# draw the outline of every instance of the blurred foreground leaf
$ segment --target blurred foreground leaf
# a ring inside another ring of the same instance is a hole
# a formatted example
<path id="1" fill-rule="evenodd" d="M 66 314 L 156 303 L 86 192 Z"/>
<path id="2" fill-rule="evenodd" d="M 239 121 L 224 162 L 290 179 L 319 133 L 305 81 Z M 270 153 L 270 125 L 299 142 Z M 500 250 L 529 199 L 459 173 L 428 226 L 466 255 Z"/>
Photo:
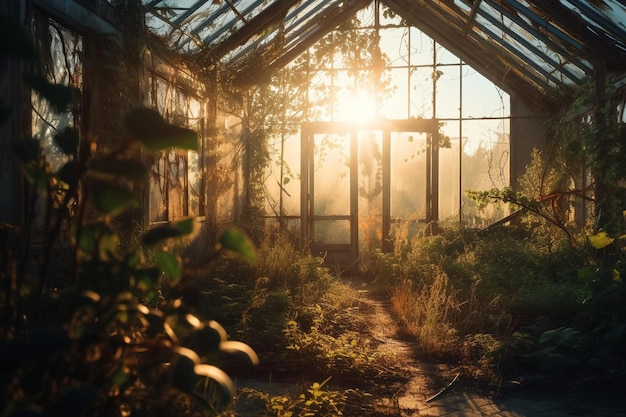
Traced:
<path id="1" fill-rule="evenodd" d="M 125 119 L 125 124 L 130 134 L 137 138 L 144 146 L 147 150 L 159 151 L 164 149 L 173 148 L 185 149 L 198 151 L 198 136 L 196 132 L 192 130 L 167 123 L 156 110 L 144 108 L 139 108 L 130 112 Z"/>
<path id="2" fill-rule="evenodd" d="M 230 228 L 223 231 L 219 239 L 218 249 L 224 250 L 228 254 L 239 258 L 252 265 L 256 264 L 257 256 L 255 246 L 245 233 L 236 228 Z"/>
<path id="3" fill-rule="evenodd" d="M 110 184 L 104 183 L 96 183 L 92 188 L 91 192 L 92 200 L 96 209 L 102 214 L 113 216 L 119 214 L 127 208 L 131 206 L 138 206 L 139 202 L 136 196 L 130 191 L 124 188 Z"/>
<path id="4" fill-rule="evenodd" d="M 185 236 L 190 234 L 193 232 L 194 224 L 193 218 L 188 218 L 169 225 L 161 226 L 151 229 L 145 233 L 142 239 L 142 244 L 150 246 L 170 238 L 176 238 Z"/>

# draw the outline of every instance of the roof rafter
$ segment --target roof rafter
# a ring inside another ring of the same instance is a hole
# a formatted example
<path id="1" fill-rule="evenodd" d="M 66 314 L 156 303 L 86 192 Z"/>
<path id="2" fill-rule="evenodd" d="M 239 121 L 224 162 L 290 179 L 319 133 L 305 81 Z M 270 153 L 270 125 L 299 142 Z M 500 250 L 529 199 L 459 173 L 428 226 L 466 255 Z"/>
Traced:
<path id="1" fill-rule="evenodd" d="M 557 0 L 542 0 L 533 2 L 537 8 L 543 11 L 552 18 L 580 38 L 584 42 L 586 51 L 591 55 L 596 55 L 603 59 L 607 63 L 610 68 L 618 70 L 626 70 L 626 62 L 623 55 L 616 54 L 615 49 L 611 43 L 603 34 L 592 31 L 582 18 Z"/>
<path id="2" fill-rule="evenodd" d="M 270 25 L 282 20 L 285 16 L 290 8 L 300 0 L 282 0 L 273 3 L 263 10 L 246 24 L 225 40 L 213 48 L 209 48 L 201 53 L 202 56 L 208 58 L 212 61 L 218 60 L 236 47 L 242 45 L 255 35 L 265 30 Z"/>
<path id="3" fill-rule="evenodd" d="M 559 87 L 581 84 L 594 75 L 594 65 L 605 62 L 608 71 L 626 72 L 626 5 L 620 0 L 605 0 L 598 2 L 579 0 L 379 0 L 411 25 L 416 27 L 505 90 L 536 101 L 539 96 L 549 99 Z M 266 75 L 288 64 L 319 40 L 374 0 L 205 0 L 140 0 L 153 17 L 169 24 L 169 28 L 155 25 L 156 33 L 167 35 L 177 30 L 181 36 L 172 39 L 170 47 L 181 52 L 188 52 L 207 65 L 216 63 L 241 76 L 247 72 L 258 75 L 260 65 Z M 164 6 L 169 13 L 163 14 Z"/>

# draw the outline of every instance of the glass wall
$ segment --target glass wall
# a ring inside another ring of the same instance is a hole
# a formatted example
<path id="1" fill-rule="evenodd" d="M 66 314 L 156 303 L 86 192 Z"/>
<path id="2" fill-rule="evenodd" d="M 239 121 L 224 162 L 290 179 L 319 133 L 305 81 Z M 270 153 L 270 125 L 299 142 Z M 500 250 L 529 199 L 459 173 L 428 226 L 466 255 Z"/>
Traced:
<path id="1" fill-rule="evenodd" d="M 439 125 L 438 162 L 432 167 L 435 178 L 438 213 L 434 213 L 439 220 L 461 221 L 466 225 L 475 226 L 498 218 L 504 213 L 491 213 L 488 220 L 464 194 L 466 190 L 484 190 L 509 185 L 509 95 L 416 28 L 405 26 L 400 19 L 385 11 L 382 5 L 378 11 L 373 4 L 359 13 L 352 24 L 330 34 L 284 70 L 297 76 L 291 78 L 308 80 L 308 84 L 298 87 L 305 89 L 306 100 L 297 102 L 298 108 L 291 113 L 301 115 L 300 122 L 347 122 L 367 124 L 374 121 L 408 119 L 434 119 Z M 426 133 L 393 133 L 391 143 L 391 219 L 414 218 L 425 220 L 427 209 L 423 191 L 428 180 L 426 153 Z M 271 148 L 272 168 L 268 174 L 266 211 L 268 215 L 299 216 L 299 164 L 300 150 L 297 135 L 270 141 L 276 145 Z M 297 123 L 297 118 L 291 118 L 289 123 Z"/>

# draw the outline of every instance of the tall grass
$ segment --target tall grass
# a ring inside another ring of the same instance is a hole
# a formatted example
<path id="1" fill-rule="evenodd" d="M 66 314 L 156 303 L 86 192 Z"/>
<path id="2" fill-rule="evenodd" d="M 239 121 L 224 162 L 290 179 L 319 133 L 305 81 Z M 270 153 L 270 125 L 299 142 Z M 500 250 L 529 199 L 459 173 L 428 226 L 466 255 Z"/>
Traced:
<path id="1" fill-rule="evenodd" d="M 459 304 L 456 290 L 450 285 L 447 274 L 438 268 L 435 273 L 432 282 L 419 285 L 409 281 L 405 281 L 394 287 L 391 294 L 392 311 L 400 318 L 407 332 L 415 336 L 419 344 L 419 348 L 422 353 L 439 356 L 446 356 L 458 354 L 459 339 L 457 329 L 459 318 Z"/>
<path id="2" fill-rule="evenodd" d="M 422 354 L 432 357 L 463 357 L 468 340 L 494 340 L 499 342 L 472 344 L 489 351 L 532 323 L 538 316 L 547 316 L 556 325 L 569 326 L 581 309 L 577 293 L 581 286 L 576 274 L 579 267 L 569 247 L 562 252 L 555 251 L 553 245 L 550 251 L 524 233 L 512 228 L 494 229 L 479 235 L 469 230 L 462 230 L 457 227 L 440 227 L 438 235 L 429 235 L 427 229 L 418 230 L 411 222 L 396 226 L 396 239 L 393 253 L 378 254 L 375 281 L 379 287 L 388 289 L 393 310 L 409 335 L 415 337 Z M 489 353 L 489 357 L 496 358 L 497 354 Z"/>
<path id="3" fill-rule="evenodd" d="M 312 256 L 307 250 L 300 251 L 287 235 L 278 233 L 269 235 L 260 246 L 258 263 L 253 272 L 259 277 L 266 277 L 269 281 L 269 289 L 287 291 L 294 299 L 294 303 L 306 305 L 311 304 L 320 298 L 329 287 L 334 278 L 323 264 L 323 259 Z"/>

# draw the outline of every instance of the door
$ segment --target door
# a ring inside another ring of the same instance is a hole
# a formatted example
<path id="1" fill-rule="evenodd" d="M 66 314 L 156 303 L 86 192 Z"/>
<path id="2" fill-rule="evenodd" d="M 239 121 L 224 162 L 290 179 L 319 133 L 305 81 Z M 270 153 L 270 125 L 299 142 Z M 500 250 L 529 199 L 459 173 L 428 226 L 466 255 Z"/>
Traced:
<path id="1" fill-rule="evenodd" d="M 420 222 L 436 219 L 436 190 L 431 186 L 434 182 L 431 172 L 435 153 L 430 145 L 432 134 L 425 134 L 434 123 L 424 120 L 404 121 L 391 121 L 359 127 L 343 123 L 311 123 L 302 126 L 302 198 L 301 205 L 303 242 L 310 248 L 312 255 L 323 257 L 325 265 L 332 267 L 338 272 L 357 272 L 363 263 L 367 263 L 370 254 L 378 250 L 390 250 L 389 237 L 393 223 L 408 217 L 408 213 L 415 213 Z"/>

